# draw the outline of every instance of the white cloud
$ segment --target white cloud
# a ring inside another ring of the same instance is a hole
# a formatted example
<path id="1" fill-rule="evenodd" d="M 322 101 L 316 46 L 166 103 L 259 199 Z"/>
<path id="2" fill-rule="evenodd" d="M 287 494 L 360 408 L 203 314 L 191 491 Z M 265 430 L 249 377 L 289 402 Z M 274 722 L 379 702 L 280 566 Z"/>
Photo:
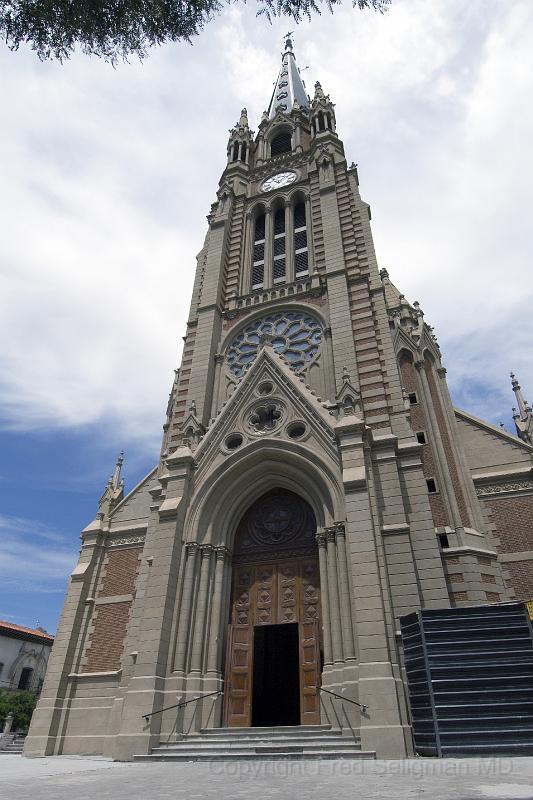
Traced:
<path id="1" fill-rule="evenodd" d="M 39 63 L 33 54 L 0 49 L 0 68 L 3 78 L 0 205 L 2 223 L 0 365 L 4 425 L 22 428 L 65 426 L 114 419 L 127 436 L 157 441 L 172 373 L 185 324 L 197 253 L 205 235 L 205 219 L 224 165 L 227 130 L 247 105 L 254 129 L 269 99 L 287 19 L 269 24 L 255 18 L 253 7 L 231 6 L 194 44 L 160 48 L 144 63 L 112 67 L 80 56 L 65 65 Z M 378 259 L 409 297 L 420 300 L 441 341 L 451 381 L 460 399 L 477 405 L 475 386 L 493 387 L 484 411 L 491 419 L 512 402 L 505 375 L 512 366 L 533 395 L 533 370 L 528 360 L 532 329 L 530 306 L 533 111 L 528 101 L 532 94 L 533 9 L 529 0 L 485 2 L 481 0 L 395 0 L 388 14 L 358 13 L 347 6 L 298 26 L 294 39 L 309 91 L 318 78 L 336 103 L 339 130 L 349 160 L 359 161 L 362 194 L 372 205 Z M 474 391 L 463 391 L 468 380 Z"/>
<path id="2" fill-rule="evenodd" d="M 54 529 L 35 520 L 0 515 L 0 581 L 4 592 L 15 591 L 46 593 L 64 593 L 65 577 L 74 567 L 77 557 L 75 545 Z"/>

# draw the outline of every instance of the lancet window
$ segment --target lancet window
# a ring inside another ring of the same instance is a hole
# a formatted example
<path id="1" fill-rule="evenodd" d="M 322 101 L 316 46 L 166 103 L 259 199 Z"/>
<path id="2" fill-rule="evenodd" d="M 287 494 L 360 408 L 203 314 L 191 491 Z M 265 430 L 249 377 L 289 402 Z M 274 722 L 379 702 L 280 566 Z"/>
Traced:
<path id="1" fill-rule="evenodd" d="M 256 217 L 254 227 L 254 234 L 253 245 L 251 285 L 252 290 L 263 288 L 264 282 L 265 258 L 265 214 L 263 213 Z"/>
<path id="2" fill-rule="evenodd" d="M 297 278 L 308 274 L 309 270 L 309 256 L 305 202 L 299 202 L 294 209 L 294 251 L 295 277 Z"/>
<path id="3" fill-rule="evenodd" d="M 285 205 L 283 200 L 279 198 L 273 201 L 273 209 L 259 212 L 250 222 L 250 241 L 251 253 L 248 257 L 250 266 L 249 279 L 244 279 L 243 293 L 260 290 L 301 279 L 311 272 L 309 240 L 310 236 L 307 205 L 303 195 L 298 194 L 295 202 Z"/>
<path id="4" fill-rule="evenodd" d="M 274 216 L 273 259 L 273 284 L 286 282 L 286 230 L 285 209 L 282 207 L 277 209 Z"/>

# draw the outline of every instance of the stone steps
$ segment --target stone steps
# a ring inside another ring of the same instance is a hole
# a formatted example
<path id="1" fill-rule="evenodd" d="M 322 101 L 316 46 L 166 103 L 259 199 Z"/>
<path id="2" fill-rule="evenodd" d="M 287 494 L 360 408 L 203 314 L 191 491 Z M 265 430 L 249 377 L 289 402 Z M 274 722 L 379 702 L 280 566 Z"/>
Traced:
<path id="1" fill-rule="evenodd" d="M 274 728 L 228 728 L 210 729 L 155 747 L 149 755 L 137 755 L 133 758 L 137 761 L 223 761 L 246 760 L 291 760 L 314 759 L 352 759 L 375 758 L 375 753 L 361 750 L 360 739 L 333 729 L 329 726 L 295 726 Z"/>

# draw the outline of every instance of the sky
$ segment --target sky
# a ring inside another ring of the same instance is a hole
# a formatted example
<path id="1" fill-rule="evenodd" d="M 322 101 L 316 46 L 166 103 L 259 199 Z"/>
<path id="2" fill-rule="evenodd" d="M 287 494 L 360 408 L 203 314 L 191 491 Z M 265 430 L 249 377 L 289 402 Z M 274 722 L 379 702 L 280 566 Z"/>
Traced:
<path id="1" fill-rule="evenodd" d="M 512 430 L 509 370 L 515 370 L 527 396 L 533 397 L 533 366 L 530 361 L 533 234 L 533 2 L 527 0 L 395 0 L 386 15 L 353 10 L 349 4 L 296 26 L 287 19 L 270 23 L 255 15 L 254 3 L 231 5 L 190 44 L 170 44 L 151 51 L 147 60 L 112 65 L 78 54 L 65 63 L 41 62 L 27 47 L 12 53 L 0 42 L 0 568 L 0 618 L 55 632 L 68 576 L 78 557 L 80 531 L 96 514 L 98 499 L 120 450 L 125 450 L 124 476 L 128 490 L 156 463 L 173 369 L 178 366 L 195 265 L 206 231 L 206 219 L 225 163 L 228 131 L 246 106 L 254 130 L 267 104 L 279 67 L 284 32 L 293 30 L 294 51 L 310 94 L 317 79 L 336 104 L 337 127 L 349 161 L 358 162 L 362 197 L 371 204 L 373 231 L 379 264 L 409 299 L 419 301 L 438 338 L 456 405 L 497 425 L 501 420 Z"/>

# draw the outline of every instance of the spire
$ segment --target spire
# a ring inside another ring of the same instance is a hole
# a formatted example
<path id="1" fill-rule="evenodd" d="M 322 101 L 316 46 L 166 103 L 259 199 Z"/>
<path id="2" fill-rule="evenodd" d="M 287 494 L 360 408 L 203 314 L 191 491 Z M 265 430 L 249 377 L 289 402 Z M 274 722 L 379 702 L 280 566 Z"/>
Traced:
<path id="1" fill-rule="evenodd" d="M 284 51 L 282 57 L 282 63 L 273 94 L 269 105 L 268 114 L 269 120 L 274 117 L 278 108 L 287 115 L 296 107 L 307 113 L 309 109 L 309 100 L 297 66 L 289 33 L 285 38 Z"/>
<path id="2" fill-rule="evenodd" d="M 118 489 L 120 485 L 120 480 L 121 470 L 124 459 L 124 452 L 122 451 L 118 456 L 116 464 L 114 473 L 111 479 L 111 485 L 114 490 Z"/>
<path id="3" fill-rule="evenodd" d="M 511 371 L 510 375 L 512 383 L 512 387 L 517 399 L 518 406 L 520 414 L 520 418 L 524 420 L 531 412 L 531 408 L 523 396 L 521 388 L 514 374 Z"/>
<path id="4" fill-rule="evenodd" d="M 518 405 L 518 410 L 513 407 L 513 417 L 518 435 L 521 439 L 529 444 L 533 444 L 533 418 L 532 409 L 530 405 L 524 397 L 519 383 L 512 371 L 510 374 L 512 386 Z"/>
<path id="5" fill-rule="evenodd" d="M 121 471 L 124 460 L 124 453 L 121 452 L 118 457 L 113 475 L 109 477 L 103 493 L 99 501 L 99 506 L 98 517 L 101 519 L 109 515 L 124 496 L 124 481 L 121 477 Z"/>

